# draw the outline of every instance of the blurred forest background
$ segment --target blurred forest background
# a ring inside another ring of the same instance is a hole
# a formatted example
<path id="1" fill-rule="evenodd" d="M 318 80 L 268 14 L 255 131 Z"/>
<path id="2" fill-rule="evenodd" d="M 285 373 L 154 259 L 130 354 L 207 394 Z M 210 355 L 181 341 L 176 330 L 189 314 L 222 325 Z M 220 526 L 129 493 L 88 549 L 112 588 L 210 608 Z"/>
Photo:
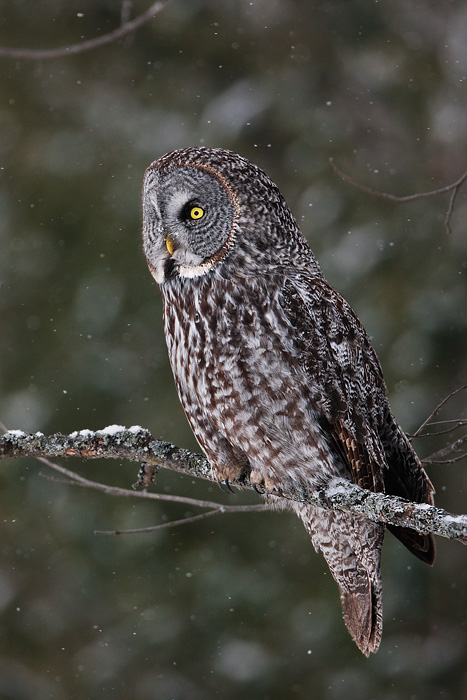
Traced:
<path id="1" fill-rule="evenodd" d="M 366 195 L 339 179 L 328 164 L 331 156 L 344 171 L 373 188 L 401 195 L 431 190 L 453 183 L 467 167 L 467 7 L 463 0 L 393 0 L 389 2 L 346 0 L 171 0 L 159 14 L 130 37 L 89 52 L 39 62 L 0 57 L 0 310 L 1 326 L 0 419 L 10 428 L 48 432 L 138 424 L 177 445 L 199 451 L 176 397 L 162 333 L 160 295 L 146 268 L 141 245 L 141 183 L 146 165 L 170 149 L 192 145 L 220 146 L 236 150 L 266 170 L 282 190 L 331 283 L 350 301 L 372 338 L 383 366 L 393 409 L 407 431 L 414 431 L 441 399 L 466 381 L 467 186 L 458 193 L 449 236 L 443 225 L 449 194 L 399 205 Z M 1 468 L 0 697 L 13 700 L 258 698 L 273 700 L 286 698 L 451 700 L 467 697 L 467 552 L 459 544 L 438 539 L 438 559 L 432 570 L 417 561 L 388 534 L 383 553 L 385 628 L 380 653 L 367 660 L 355 649 L 342 620 L 336 585 L 293 514 L 230 515 L 155 534 L 115 537 L 94 536 L 94 529 L 144 527 L 189 514 L 184 507 L 118 499 L 44 480 L 36 462 L 10 461 Z M 0 3 L 0 46 L 53 48 L 100 36 L 120 25 L 121 4 L 115 0 L 8 0 Z M 463 464 L 429 467 L 439 505 L 458 514 L 466 511 L 467 473 Z M 156 489 L 234 503 L 257 502 L 251 495 L 226 496 L 208 484 L 161 471 Z M 136 465 L 75 460 L 67 465 L 95 478 L 126 487 L 135 481 Z M 445 445 L 447 438 L 415 443 L 421 457 Z M 467 399 L 461 394 L 448 405 L 443 417 L 459 417 Z M 132 18 L 147 9 L 150 2 L 129 2 Z"/>

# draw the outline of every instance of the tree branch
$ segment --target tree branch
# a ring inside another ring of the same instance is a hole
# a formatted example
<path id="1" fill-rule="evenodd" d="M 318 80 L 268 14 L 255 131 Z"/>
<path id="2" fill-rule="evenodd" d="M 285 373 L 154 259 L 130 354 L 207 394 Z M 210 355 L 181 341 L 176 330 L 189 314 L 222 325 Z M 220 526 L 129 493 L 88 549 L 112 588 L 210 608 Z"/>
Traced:
<path id="1" fill-rule="evenodd" d="M 462 418 L 454 419 L 432 421 L 439 414 L 441 410 L 453 397 L 462 392 L 467 391 L 467 385 L 463 385 L 449 394 L 446 398 L 439 402 L 435 408 L 414 434 L 409 436 L 411 440 L 415 438 L 437 437 L 455 432 L 459 428 L 467 425 L 467 419 Z M 423 461 L 423 465 L 434 464 L 452 464 L 460 461 L 467 456 L 465 449 L 467 442 L 467 435 L 458 438 L 448 445 L 427 457 Z M 441 425 L 443 428 L 432 431 L 427 429 L 434 427 L 436 428 Z"/>
<path id="2" fill-rule="evenodd" d="M 95 530 L 93 534 L 108 535 L 139 534 L 153 532 L 181 525 L 190 524 L 197 521 L 222 514 L 224 512 L 221 506 L 220 508 L 216 508 L 197 515 L 176 520 L 144 528 L 121 530 L 105 531 Z"/>
<path id="3" fill-rule="evenodd" d="M 428 433 L 423 434 L 424 429 L 428 427 L 439 423 L 432 423 L 432 419 L 436 417 L 444 406 L 455 396 L 460 393 L 467 391 L 467 385 L 463 385 L 453 391 L 438 403 L 438 404 L 415 432 L 414 434 L 410 436 L 412 438 L 433 435 Z M 443 421 L 443 423 L 450 422 L 456 423 L 456 427 L 464 423 L 463 419 L 455 419 L 451 421 Z"/>
<path id="4" fill-rule="evenodd" d="M 0 458 L 39 457 L 43 459 L 51 457 L 80 457 L 87 460 L 101 458 L 125 459 L 142 463 L 143 468 L 137 485 L 147 486 L 152 479 L 154 470 L 161 467 L 216 482 L 215 477 L 206 458 L 165 441 L 155 440 L 147 430 L 135 425 L 128 429 L 121 426 L 111 426 L 97 432 L 84 430 L 65 435 L 59 433 L 49 436 L 38 433 L 32 434 L 10 429 L 0 440 Z M 416 504 L 401 498 L 368 491 L 344 480 L 334 480 L 324 491 L 313 491 L 309 489 L 294 490 L 289 487 L 276 488 L 270 495 L 298 502 L 304 502 L 323 507 L 361 514 L 374 521 L 411 528 L 424 533 L 431 533 L 467 544 L 467 515 L 454 515 L 428 504 Z M 161 494 L 135 492 L 99 485 L 107 493 L 145 497 L 162 499 Z M 252 506 L 221 506 L 208 501 L 200 501 L 195 504 L 219 512 L 242 508 L 252 509 Z M 59 466 L 59 471 L 84 486 L 96 484 Z M 253 488 L 246 474 L 231 483 L 232 487 Z M 189 499 L 194 506 L 193 499 Z"/>
<path id="5" fill-rule="evenodd" d="M 122 25 L 119 27 L 101 36 L 72 45 L 59 47 L 52 49 L 37 49 L 0 47 L 0 56 L 23 60 L 46 60 L 69 55 L 85 52 L 113 42 L 127 36 L 146 23 L 165 7 L 169 0 L 157 0 L 144 12 L 133 19 L 125 22 L 128 14 L 128 6 L 124 3 L 122 7 Z"/>
<path id="6" fill-rule="evenodd" d="M 394 195 L 383 191 L 375 190 L 357 181 L 350 176 L 341 171 L 335 163 L 334 159 L 331 156 L 329 163 L 336 174 L 342 179 L 366 194 L 389 200 L 398 203 L 404 203 L 423 198 L 427 198 L 449 192 L 451 192 L 451 196 L 445 217 L 444 222 L 445 229 L 448 234 L 451 233 L 450 222 L 454 206 L 455 199 L 460 188 L 467 179 L 467 170 L 452 184 L 430 191 L 401 196 Z"/>

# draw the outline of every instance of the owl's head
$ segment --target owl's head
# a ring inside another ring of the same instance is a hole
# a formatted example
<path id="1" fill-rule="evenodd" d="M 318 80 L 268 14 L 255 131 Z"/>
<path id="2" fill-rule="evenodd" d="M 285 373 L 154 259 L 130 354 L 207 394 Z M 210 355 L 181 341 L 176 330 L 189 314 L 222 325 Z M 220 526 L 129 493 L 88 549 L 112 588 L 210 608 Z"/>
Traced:
<path id="1" fill-rule="evenodd" d="M 183 149 L 169 153 L 152 163 L 145 173 L 143 192 L 143 232 L 144 248 L 149 268 L 156 281 L 160 284 L 174 277 L 193 278 L 205 275 L 236 258 L 244 275 L 250 263 L 253 270 L 261 262 L 275 266 L 288 259 L 295 262 L 306 249 L 306 256 L 309 261 L 311 252 L 298 229 L 297 224 L 278 189 L 265 173 L 246 159 L 230 151 L 200 147 Z"/>

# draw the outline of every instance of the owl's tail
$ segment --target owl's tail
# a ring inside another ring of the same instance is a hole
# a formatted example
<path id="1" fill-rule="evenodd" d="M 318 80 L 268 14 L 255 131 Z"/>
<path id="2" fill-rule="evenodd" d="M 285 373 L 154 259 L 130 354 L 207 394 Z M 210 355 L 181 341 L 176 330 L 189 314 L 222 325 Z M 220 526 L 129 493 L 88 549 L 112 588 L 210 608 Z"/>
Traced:
<path id="1" fill-rule="evenodd" d="M 380 574 L 380 556 L 385 527 L 358 516 L 327 510 L 313 506 L 300 506 L 298 503 L 295 509 L 310 534 L 315 549 L 323 553 L 331 572 L 339 587 L 344 619 L 347 627 L 356 644 L 365 656 L 378 650 L 382 633 L 382 586 Z"/>

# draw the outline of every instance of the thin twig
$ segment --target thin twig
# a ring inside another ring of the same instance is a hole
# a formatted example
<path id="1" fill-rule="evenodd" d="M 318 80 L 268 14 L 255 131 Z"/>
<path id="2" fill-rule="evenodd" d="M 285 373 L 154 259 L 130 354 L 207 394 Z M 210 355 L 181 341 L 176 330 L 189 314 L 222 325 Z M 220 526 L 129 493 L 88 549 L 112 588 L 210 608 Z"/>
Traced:
<path id="1" fill-rule="evenodd" d="M 464 172 L 454 183 L 431 191 L 412 194 L 411 195 L 399 196 L 386 192 L 375 190 L 359 182 L 339 169 L 332 157 L 330 157 L 329 162 L 335 173 L 342 179 L 366 194 L 389 200 L 398 203 L 404 203 L 423 198 L 427 198 L 448 192 L 452 192 L 444 222 L 447 233 L 451 233 L 450 221 L 456 196 L 459 189 L 467 178 L 467 171 Z"/>
<path id="2" fill-rule="evenodd" d="M 467 424 L 467 419 L 461 419 L 455 418 L 457 419 L 445 419 L 437 421 L 428 422 L 425 427 L 430 427 L 440 425 L 446 425 L 450 424 L 454 427 L 450 428 L 453 430 L 460 426 Z"/>
<path id="3" fill-rule="evenodd" d="M 212 509 L 204 513 L 145 528 L 123 530 L 103 531 L 96 530 L 94 534 L 110 535 L 131 534 L 140 534 L 188 524 L 216 515 L 227 513 L 261 512 L 272 510 L 273 506 L 269 504 L 235 505 L 231 506 L 209 501 L 178 496 L 144 491 L 135 491 L 111 486 L 83 478 L 75 472 L 67 469 L 46 458 L 36 456 L 36 459 L 58 472 L 67 475 L 69 479 L 60 479 L 40 472 L 39 475 L 52 481 L 68 485 L 94 489 L 106 493 L 107 495 L 133 497 L 170 502 L 181 503 L 195 507 Z"/>
<path id="4" fill-rule="evenodd" d="M 467 171 L 465 171 L 458 180 L 451 184 L 431 191 L 416 193 L 410 195 L 400 196 L 395 195 L 386 192 L 375 190 L 357 181 L 350 176 L 341 171 L 335 163 L 332 157 L 329 160 L 331 166 L 336 173 L 340 177 L 345 181 L 362 191 L 368 194 L 400 203 L 408 202 L 422 198 L 426 198 L 452 191 L 460 187 L 467 178 Z"/>
<path id="5" fill-rule="evenodd" d="M 425 427 L 430 424 L 431 420 L 436 416 L 444 405 L 452 398 L 459 393 L 467 390 L 467 385 L 464 385 L 453 391 L 439 403 L 427 418 L 415 432 L 415 433 L 409 437 L 413 438 L 420 437 L 420 434 Z"/>
<path id="6" fill-rule="evenodd" d="M 446 447 L 434 453 L 423 460 L 423 464 L 451 464 L 459 462 L 467 456 L 465 452 L 463 452 L 455 457 L 451 457 L 447 459 L 444 458 L 458 452 L 462 449 L 467 442 L 467 436 L 463 436 Z"/>
<path id="7" fill-rule="evenodd" d="M 23 60 L 46 60 L 69 55 L 85 52 L 113 42 L 125 37 L 146 23 L 165 7 L 170 0 L 156 0 L 146 11 L 119 27 L 101 36 L 75 44 L 70 45 L 53 49 L 37 49 L 0 47 L 0 56 Z"/>
<path id="8" fill-rule="evenodd" d="M 236 505 L 230 506 L 210 501 L 144 491 L 137 491 L 114 487 L 84 478 L 76 472 L 69 470 L 54 462 L 44 457 L 36 457 L 35 459 L 45 464 L 54 470 L 67 476 L 67 479 L 62 479 L 40 472 L 39 475 L 51 481 L 68 485 L 94 489 L 106 493 L 107 495 L 133 497 L 169 502 L 181 503 L 195 507 L 212 509 L 205 513 L 172 521 L 155 526 L 139 529 L 104 531 L 95 530 L 94 534 L 110 535 L 131 534 L 141 534 L 192 523 L 210 516 L 226 513 L 262 512 L 274 509 L 271 504 Z M 4 427 L 1 423 L 0 427 Z"/>
<path id="9" fill-rule="evenodd" d="M 467 420 L 460 419 L 455 421 L 442 421 L 430 423 L 426 424 L 425 428 L 426 427 L 434 426 L 443 424 L 450 424 L 450 427 L 443 430 L 436 431 L 430 432 L 426 432 L 417 436 L 418 438 L 437 437 L 448 434 L 452 433 L 459 428 L 467 425 Z"/>
<path id="10" fill-rule="evenodd" d="M 68 480 L 60 480 L 49 475 L 39 473 L 43 477 L 70 485 L 98 490 L 112 496 L 123 497 L 134 497 L 149 500 L 153 500 L 178 503 L 199 508 L 213 508 L 227 512 L 250 512 L 271 510 L 272 506 L 268 504 L 236 505 L 224 505 L 213 501 L 197 499 L 169 494 L 161 494 L 156 492 L 142 491 L 138 491 L 112 486 L 84 478 L 76 472 L 69 470 L 54 462 L 46 458 L 40 457 L 34 457 L 39 461 L 45 464 L 56 471 L 68 477 Z"/>
<path id="11" fill-rule="evenodd" d="M 454 203 L 461 185 L 465 178 L 465 173 L 462 180 L 462 181 L 455 186 L 451 194 L 447 211 L 445 217 L 444 222 L 445 230 L 449 235 L 452 231 L 450 224 L 450 222 L 454 207 Z"/>
<path id="12" fill-rule="evenodd" d="M 68 484 L 101 491 L 109 495 L 119 497 L 131 497 L 140 498 L 148 500 L 168 501 L 201 508 L 211 508 L 216 504 L 210 501 L 174 495 L 162 494 L 156 492 L 138 491 L 112 486 L 91 480 L 85 478 L 75 472 L 69 470 L 51 461 L 41 457 L 36 457 L 37 460 L 48 465 L 51 468 L 58 472 L 63 474 L 69 478 Z"/>
<path id="13" fill-rule="evenodd" d="M 111 535 L 134 534 L 142 534 L 155 532 L 161 530 L 188 524 L 204 519 L 222 514 L 224 511 L 223 507 L 219 507 L 204 513 L 160 524 L 155 526 L 150 526 L 145 528 L 105 531 L 97 530 L 93 531 L 95 535 Z"/>

